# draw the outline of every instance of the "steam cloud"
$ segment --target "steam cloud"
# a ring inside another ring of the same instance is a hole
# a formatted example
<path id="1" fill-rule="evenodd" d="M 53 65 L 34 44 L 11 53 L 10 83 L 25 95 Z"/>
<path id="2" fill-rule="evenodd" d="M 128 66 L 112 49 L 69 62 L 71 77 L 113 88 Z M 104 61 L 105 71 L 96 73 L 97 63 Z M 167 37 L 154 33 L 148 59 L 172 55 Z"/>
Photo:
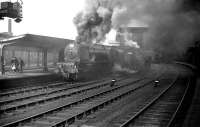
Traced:
<path id="1" fill-rule="evenodd" d="M 113 12 L 112 6 L 111 8 L 109 5 L 109 0 L 87 0 L 87 6 L 85 10 L 77 15 L 74 19 L 74 22 L 77 27 L 78 35 L 77 39 L 75 40 L 79 43 L 87 43 L 85 44 L 97 43 L 105 39 L 105 35 L 110 31 L 112 22 L 111 23 L 111 19 Z"/>
<path id="2" fill-rule="evenodd" d="M 138 26 L 138 22 L 144 24 L 148 25 L 149 29 L 145 38 L 145 46 L 155 51 L 155 52 L 171 54 L 179 54 L 184 52 L 187 47 L 197 40 L 200 40 L 200 13 L 192 8 L 187 10 L 183 7 L 185 0 L 87 0 L 87 6 L 85 10 L 77 15 L 74 19 L 74 22 L 77 27 L 78 35 L 77 42 L 91 43 L 103 41 L 105 39 L 105 35 L 109 32 L 111 28 L 117 29 L 121 26 L 129 24 L 134 21 L 136 27 Z"/>
<path id="3" fill-rule="evenodd" d="M 137 71 L 129 69 L 130 68 L 123 67 L 119 64 L 115 63 L 113 69 L 114 71 L 121 72 L 134 73 L 138 72 Z"/>

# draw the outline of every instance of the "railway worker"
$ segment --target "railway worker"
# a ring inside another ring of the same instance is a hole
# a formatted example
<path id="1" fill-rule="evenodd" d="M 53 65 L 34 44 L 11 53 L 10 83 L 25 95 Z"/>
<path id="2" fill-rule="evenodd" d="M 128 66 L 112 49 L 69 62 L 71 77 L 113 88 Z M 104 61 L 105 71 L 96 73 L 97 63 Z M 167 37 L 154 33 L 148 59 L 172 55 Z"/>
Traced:
<path id="1" fill-rule="evenodd" d="M 11 60 L 11 69 L 15 72 L 19 71 L 18 70 L 19 63 L 16 57 L 13 57 Z"/>
<path id="2" fill-rule="evenodd" d="M 23 68 L 25 64 L 23 60 L 21 59 L 23 58 L 19 58 L 19 60 L 20 72 L 23 72 Z"/>
<path id="3" fill-rule="evenodd" d="M 59 71 L 56 73 L 61 74 L 63 69 L 62 64 L 58 64 L 57 70 L 58 69 L 57 71 Z"/>
<path id="4" fill-rule="evenodd" d="M 117 80 L 113 79 L 112 78 L 110 86 L 113 87 L 116 81 Z"/>
<path id="5" fill-rule="evenodd" d="M 11 69 L 14 73 L 16 68 L 15 66 L 16 65 L 12 63 L 11 65 Z"/>
<path id="6" fill-rule="evenodd" d="M 5 73 L 5 67 L 6 63 L 5 59 L 0 58 L 2 59 L 0 59 L 2 63 L 2 69 L 1 67 L 2 71 L 3 76 Z"/>
<path id="7" fill-rule="evenodd" d="M 15 61 L 16 68 L 16 72 L 19 72 L 19 60 L 15 57 L 16 58 Z"/>

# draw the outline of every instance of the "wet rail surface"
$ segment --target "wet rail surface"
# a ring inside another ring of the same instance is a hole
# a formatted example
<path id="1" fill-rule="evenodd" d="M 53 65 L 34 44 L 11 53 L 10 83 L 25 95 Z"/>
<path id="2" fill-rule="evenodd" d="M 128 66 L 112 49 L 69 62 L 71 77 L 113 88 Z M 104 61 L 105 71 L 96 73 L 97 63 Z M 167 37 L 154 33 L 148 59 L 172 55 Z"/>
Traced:
<path id="1" fill-rule="evenodd" d="M 67 98 L 67 100 L 63 100 L 61 104 L 56 105 L 54 108 L 44 111 L 44 108 L 39 114 L 35 114 L 26 118 L 21 119 L 17 121 L 14 120 L 14 121 L 10 123 L 5 123 L 8 125 L 2 125 L 5 126 L 15 126 L 24 122 L 26 123 L 27 121 L 31 123 L 28 123 L 34 126 L 46 126 L 46 124 L 52 126 L 58 126 L 62 125 L 69 124 L 75 120 L 75 118 L 79 118 L 83 115 L 86 114 L 90 114 L 91 111 L 95 111 L 99 108 L 104 107 L 104 105 L 111 103 L 113 101 L 118 99 L 134 90 L 139 88 L 142 87 L 141 84 L 136 89 L 136 86 L 131 85 L 132 83 L 140 81 L 142 79 L 134 81 L 129 79 L 129 80 L 124 81 L 119 83 L 116 87 L 110 88 L 112 87 L 101 89 L 103 90 L 97 91 L 93 90 L 88 93 L 84 93 L 84 95 L 80 97 L 71 98 Z M 67 111 L 71 112 L 67 116 L 61 113 L 65 112 L 69 112 Z M 77 108 L 81 108 L 78 111 Z M 142 83 L 144 84 L 142 85 L 146 84 L 148 83 Z M 88 102 L 88 101 L 92 101 L 93 102 Z M 44 119 L 43 115 L 44 116 L 46 117 Z M 55 123 L 54 119 L 55 120 L 57 121 Z M 56 114 L 59 113 L 59 115 Z M 61 115 L 61 117 L 58 116 Z M 150 82 L 152 81 L 147 81 Z"/>
<path id="2" fill-rule="evenodd" d="M 173 119 L 178 107 L 180 106 L 180 103 L 186 92 L 189 84 L 189 79 L 181 79 L 179 76 L 171 85 L 162 91 L 164 92 L 162 92 L 152 100 L 147 101 L 144 103 L 134 111 L 126 116 L 125 115 L 126 119 L 125 122 L 120 123 L 116 124 L 119 126 L 117 127 L 132 127 L 145 126 L 143 127 L 153 126 L 168 127 Z"/>

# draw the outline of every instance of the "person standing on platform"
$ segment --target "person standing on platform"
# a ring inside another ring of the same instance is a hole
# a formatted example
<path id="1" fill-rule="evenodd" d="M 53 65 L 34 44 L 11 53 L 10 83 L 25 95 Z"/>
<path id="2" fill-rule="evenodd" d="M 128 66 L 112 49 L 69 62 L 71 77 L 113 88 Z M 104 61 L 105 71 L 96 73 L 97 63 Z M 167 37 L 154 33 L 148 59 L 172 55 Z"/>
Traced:
<path id="1" fill-rule="evenodd" d="M 14 56 L 11 60 L 11 70 L 12 68 L 13 72 L 17 72 L 18 70 L 18 63 L 19 65 L 17 58 L 15 57 Z"/>
<path id="2" fill-rule="evenodd" d="M 16 58 L 15 61 L 16 68 L 16 72 L 19 72 L 19 60 L 15 57 Z"/>
<path id="3" fill-rule="evenodd" d="M 23 68 L 25 64 L 23 60 L 22 59 L 21 57 L 19 60 L 20 72 L 23 72 Z"/>

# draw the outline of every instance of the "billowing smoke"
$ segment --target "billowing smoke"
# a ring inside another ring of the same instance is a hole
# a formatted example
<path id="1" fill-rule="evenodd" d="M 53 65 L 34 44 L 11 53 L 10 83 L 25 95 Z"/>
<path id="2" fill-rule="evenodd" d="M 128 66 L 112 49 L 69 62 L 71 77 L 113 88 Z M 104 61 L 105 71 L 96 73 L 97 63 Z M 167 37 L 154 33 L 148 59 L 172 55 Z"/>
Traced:
<path id="1" fill-rule="evenodd" d="M 139 23 L 147 25 L 149 29 L 144 39 L 145 43 L 144 46 L 153 50 L 158 53 L 175 54 L 180 54 L 184 52 L 186 48 L 190 45 L 196 40 L 200 40 L 200 13 L 194 9 L 190 7 L 185 6 L 184 2 L 190 0 L 87 0 L 87 5 L 86 9 L 75 17 L 74 22 L 77 27 L 78 35 L 77 40 L 78 42 L 91 43 L 103 41 L 105 39 L 105 35 L 109 32 L 111 28 L 117 29 L 121 26 L 125 26 L 130 23 L 134 21 L 136 28 Z"/>
<path id="2" fill-rule="evenodd" d="M 184 0 L 122 0 L 117 1 L 122 1 L 120 6 L 116 6 L 113 11 L 112 22 L 113 27 L 117 28 L 124 25 L 128 24 L 131 22 L 136 22 L 135 26 L 142 24 L 148 25 L 149 29 L 145 37 L 145 47 L 153 50 L 157 53 L 172 54 L 172 55 L 176 54 L 180 54 L 184 52 L 187 47 L 197 40 L 200 40 L 200 13 L 192 8 L 186 10 L 183 3 L 186 1 Z M 134 26 L 134 24 L 131 25 Z"/>
<path id="3" fill-rule="evenodd" d="M 105 39 L 105 35 L 110 31 L 112 22 L 111 23 L 111 18 L 113 13 L 113 9 L 110 5 L 109 0 L 87 0 L 86 9 L 82 12 L 77 15 L 74 19 L 74 22 L 77 28 L 78 34 L 78 36 L 76 40 L 79 43 L 87 43 L 85 44 L 97 43 L 104 40 Z"/>
<path id="4" fill-rule="evenodd" d="M 134 48 L 140 48 L 140 45 L 139 47 L 138 42 L 132 40 L 133 33 L 127 32 L 127 31 L 123 33 L 121 33 L 124 37 L 124 41 L 123 42 L 125 46 L 128 46 Z"/>
<path id="5" fill-rule="evenodd" d="M 121 72 L 132 73 L 136 73 L 138 71 L 134 70 L 129 69 L 131 68 L 122 67 L 120 64 L 116 63 L 115 63 L 113 67 L 113 70 L 117 72 Z"/>

